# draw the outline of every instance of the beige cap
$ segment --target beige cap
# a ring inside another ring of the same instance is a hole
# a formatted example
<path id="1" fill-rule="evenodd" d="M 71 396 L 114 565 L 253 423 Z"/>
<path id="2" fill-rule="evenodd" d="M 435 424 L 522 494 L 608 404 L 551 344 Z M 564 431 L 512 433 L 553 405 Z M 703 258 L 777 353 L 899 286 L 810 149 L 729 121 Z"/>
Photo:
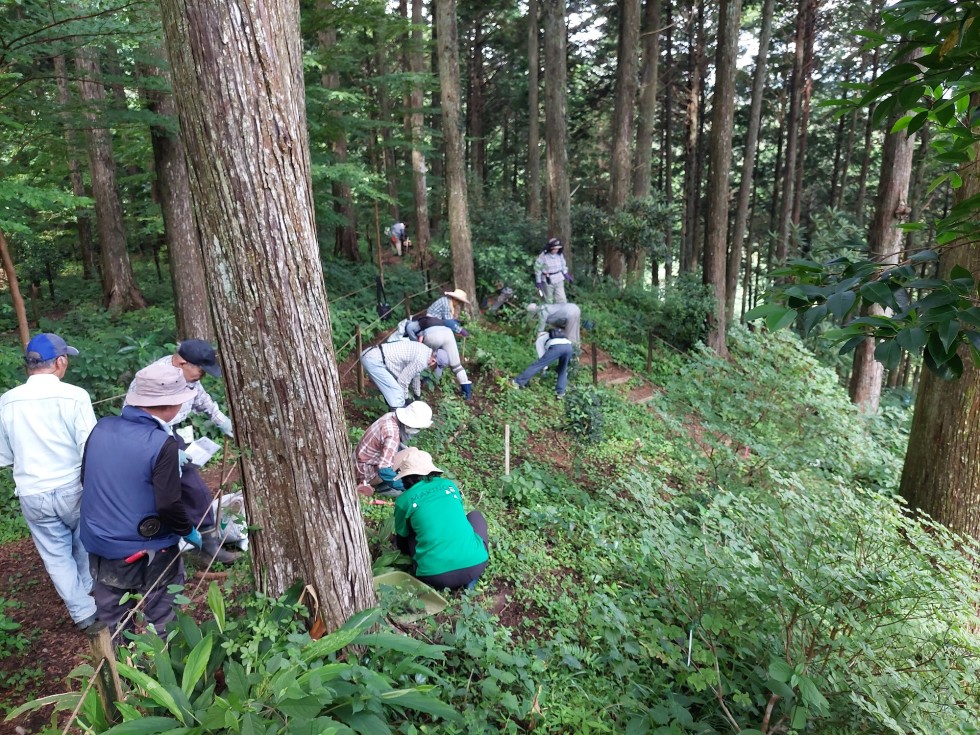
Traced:
<path id="1" fill-rule="evenodd" d="M 459 301 L 468 305 L 470 304 L 468 297 L 465 291 L 461 289 L 457 288 L 453 291 L 449 292 L 444 292 L 446 296 Z"/>
<path id="2" fill-rule="evenodd" d="M 195 390 L 188 387 L 182 371 L 168 364 L 154 363 L 138 372 L 135 377 L 126 396 L 126 404 L 138 407 L 151 407 L 179 405 L 195 397 Z"/>
<path id="3" fill-rule="evenodd" d="M 433 464 L 431 455 L 414 447 L 410 447 L 397 453 L 393 458 L 392 467 L 397 473 L 396 479 L 401 479 L 406 476 L 411 475 L 425 476 L 434 472 L 444 472 Z"/>

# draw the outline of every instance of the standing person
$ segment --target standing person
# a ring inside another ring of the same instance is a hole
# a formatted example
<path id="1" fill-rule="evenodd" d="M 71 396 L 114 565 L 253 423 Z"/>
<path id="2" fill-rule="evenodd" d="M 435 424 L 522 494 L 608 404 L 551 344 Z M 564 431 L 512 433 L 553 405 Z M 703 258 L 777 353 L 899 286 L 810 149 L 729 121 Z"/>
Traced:
<path id="1" fill-rule="evenodd" d="M 201 383 L 204 374 L 220 378 L 221 372 L 214 349 L 206 340 L 189 339 L 180 342 L 176 353 L 159 359 L 150 365 L 168 368 L 174 375 L 180 372 L 193 394 L 180 408 L 170 423 L 171 428 L 178 426 L 192 413 L 201 413 L 207 415 L 215 426 L 227 436 L 233 437 L 231 418 L 225 415 Z M 199 472 L 183 453 L 187 445 L 183 438 L 175 434 L 181 453 L 181 482 L 184 489 L 186 506 L 193 523 L 199 524 L 203 542 L 201 553 L 208 563 L 212 560 L 225 564 L 233 564 L 240 556 L 223 548 L 212 506 L 212 493 Z"/>
<path id="2" fill-rule="evenodd" d="M 461 393 L 465 400 L 470 400 L 472 396 L 472 384 L 462 366 L 458 347 L 453 329 L 449 326 L 442 326 L 436 325 L 427 328 L 420 332 L 422 343 L 439 352 L 444 352 L 448 359 L 448 365 L 452 370 L 459 385 Z"/>
<path id="3" fill-rule="evenodd" d="M 567 264 L 563 254 L 563 244 L 559 238 L 550 238 L 536 260 L 534 266 L 536 287 L 546 303 L 566 303 L 566 297 L 564 287 L 565 281 L 573 282 L 573 278 L 568 271 Z"/>
<path id="4" fill-rule="evenodd" d="M 431 454 L 409 447 L 395 457 L 396 478 L 404 484 L 405 491 L 396 498 L 394 513 L 396 544 L 400 551 L 412 557 L 415 566 L 414 573 L 417 578 L 436 589 L 472 589 L 485 570 L 489 561 L 487 521 L 479 511 L 465 512 L 461 491 L 453 482 L 440 476 L 443 472 L 433 464 Z"/>
<path id="5" fill-rule="evenodd" d="M 124 595 L 142 595 L 141 608 L 147 621 L 163 636 L 166 623 L 175 618 L 173 585 L 183 585 L 185 573 L 178 545 L 181 537 L 197 548 L 203 543 L 183 500 L 179 462 L 179 446 L 170 426 L 186 401 L 193 400 L 196 391 L 187 384 L 182 373 L 165 364 L 154 363 L 136 373 L 120 416 L 103 417 L 91 432 L 82 464 L 83 481 L 81 536 L 89 555 L 94 583 L 93 592 L 101 620 L 112 628 L 132 629 L 134 621 L 121 622 L 136 601 L 121 602 Z"/>
<path id="6" fill-rule="evenodd" d="M 407 228 L 405 224 L 401 222 L 397 222 L 388 228 L 387 233 L 390 237 L 391 243 L 396 252 L 400 258 L 403 254 L 403 248 L 406 243 Z"/>
<path id="7" fill-rule="evenodd" d="M 421 397 L 421 372 L 428 368 L 434 370 L 437 380 L 441 375 L 441 371 L 448 363 L 449 359 L 445 351 L 439 350 L 434 351 L 424 344 L 407 340 L 403 340 L 369 347 L 360 355 L 360 360 L 366 372 L 381 392 L 391 410 L 407 405 L 413 397 Z"/>
<path id="8" fill-rule="evenodd" d="M 86 551 L 80 538 L 79 521 L 82 488 L 80 476 L 84 446 L 96 422 L 90 397 L 84 389 L 62 382 L 69 366 L 69 357 L 80 353 L 56 334 L 44 333 L 31 338 L 25 351 L 27 382 L 0 395 L 0 467 L 12 466 L 16 495 L 34 543 L 50 578 L 76 626 L 83 631 L 96 622 L 96 605 L 90 594 L 93 584 Z"/>
<path id="9" fill-rule="evenodd" d="M 566 392 L 568 367 L 574 351 L 571 341 L 565 337 L 564 331 L 560 328 L 556 327 L 547 332 L 543 332 L 538 335 L 535 346 L 539 358 L 513 380 L 513 384 L 520 388 L 525 388 L 532 378 L 554 362 L 558 361 L 558 369 L 556 389 L 557 398 L 563 398 Z"/>
<path id="10" fill-rule="evenodd" d="M 409 442 L 423 429 L 429 428 L 432 423 L 432 409 L 423 401 L 415 401 L 405 407 L 401 407 L 383 415 L 373 423 L 363 435 L 355 450 L 355 469 L 359 493 L 366 495 L 378 494 L 395 497 L 404 490 L 403 484 L 395 479 L 395 472 L 392 466 L 394 457 L 398 451 L 406 449 Z"/>
<path id="11" fill-rule="evenodd" d="M 573 303 L 548 304 L 540 305 L 531 302 L 527 307 L 529 314 L 538 316 L 537 333 L 545 331 L 550 327 L 562 327 L 565 332 L 565 336 L 576 346 L 580 345 L 580 328 L 581 314 L 579 306 Z"/>
<path id="12" fill-rule="evenodd" d="M 443 319 L 458 319 L 463 306 L 468 306 L 470 303 L 467 295 L 464 290 L 457 288 L 450 292 L 444 292 L 444 295 L 431 304 L 427 310 L 426 315 Z"/>

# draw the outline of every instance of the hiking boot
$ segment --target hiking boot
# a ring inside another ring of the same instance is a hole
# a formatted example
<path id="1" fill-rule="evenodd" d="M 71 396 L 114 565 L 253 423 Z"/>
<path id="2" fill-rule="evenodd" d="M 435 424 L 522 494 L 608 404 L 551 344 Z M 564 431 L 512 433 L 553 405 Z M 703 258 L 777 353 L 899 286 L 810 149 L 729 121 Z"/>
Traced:
<path id="1" fill-rule="evenodd" d="M 206 529 L 200 529 L 202 540 L 202 547 L 199 553 L 208 564 L 212 559 L 216 562 L 229 565 L 235 563 L 240 557 L 240 553 L 234 553 L 227 550 L 222 545 L 223 537 L 219 537 L 216 526 Z"/>
<path id="2" fill-rule="evenodd" d="M 75 622 L 75 625 L 77 629 L 83 632 L 87 630 L 93 625 L 99 622 L 98 619 L 97 614 L 93 614 L 83 620 Z"/>

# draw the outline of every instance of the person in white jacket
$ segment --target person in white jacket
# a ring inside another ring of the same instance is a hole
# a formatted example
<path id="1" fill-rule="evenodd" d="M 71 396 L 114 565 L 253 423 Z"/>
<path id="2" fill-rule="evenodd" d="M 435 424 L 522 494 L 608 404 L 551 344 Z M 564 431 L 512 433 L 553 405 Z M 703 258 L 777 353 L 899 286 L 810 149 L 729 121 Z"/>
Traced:
<path id="1" fill-rule="evenodd" d="M 558 398 L 564 397 L 566 391 L 569 365 L 574 353 L 572 342 L 566 337 L 563 328 L 554 328 L 549 331 L 539 333 L 535 346 L 539 358 L 511 382 L 518 388 L 525 388 L 532 378 L 554 362 L 558 361 L 558 369 L 556 389 L 556 394 Z"/>

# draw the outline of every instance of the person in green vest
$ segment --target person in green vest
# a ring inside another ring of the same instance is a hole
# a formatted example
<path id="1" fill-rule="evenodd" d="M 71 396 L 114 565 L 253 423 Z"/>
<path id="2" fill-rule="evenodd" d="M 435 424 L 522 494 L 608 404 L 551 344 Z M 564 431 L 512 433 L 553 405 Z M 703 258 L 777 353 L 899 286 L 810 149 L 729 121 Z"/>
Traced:
<path id="1" fill-rule="evenodd" d="M 414 573 L 417 578 L 436 589 L 472 589 L 487 567 L 489 559 L 487 522 L 480 511 L 465 512 L 461 491 L 452 481 L 441 476 L 443 471 L 435 466 L 429 453 L 410 447 L 398 453 L 393 460 L 397 480 L 402 480 L 405 490 L 395 501 L 395 542 L 400 551 L 412 557 L 415 567 Z"/>

